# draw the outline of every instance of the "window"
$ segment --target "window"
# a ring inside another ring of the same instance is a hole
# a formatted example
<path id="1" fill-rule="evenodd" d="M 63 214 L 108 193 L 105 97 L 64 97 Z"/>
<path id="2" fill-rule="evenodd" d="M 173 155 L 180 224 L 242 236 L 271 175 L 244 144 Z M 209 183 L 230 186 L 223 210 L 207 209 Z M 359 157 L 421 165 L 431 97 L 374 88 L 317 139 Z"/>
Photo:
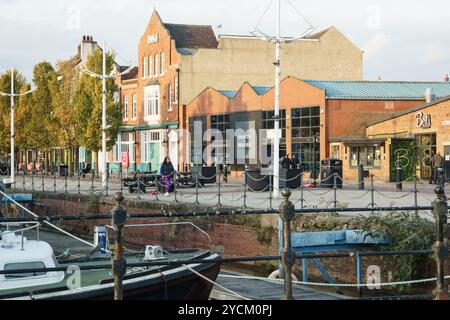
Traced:
<path id="1" fill-rule="evenodd" d="M 331 154 L 332 158 L 339 159 L 340 157 L 340 149 L 339 145 L 331 145 Z"/>
<path id="2" fill-rule="evenodd" d="M 174 89 L 174 103 L 177 104 L 178 104 L 178 84 L 179 86 L 178 81 L 179 83 L 178 77 L 175 78 Z"/>
<path id="3" fill-rule="evenodd" d="M 173 111 L 173 87 L 171 83 L 169 85 L 169 100 L 168 111 Z"/>
<path id="4" fill-rule="evenodd" d="M 216 130 L 220 132 L 222 136 L 223 141 L 216 141 L 217 146 L 222 148 L 223 154 L 216 154 L 218 150 L 214 149 L 212 153 L 212 158 L 217 157 L 218 163 L 228 163 L 233 162 L 234 159 L 230 159 L 230 155 L 229 155 L 227 150 L 226 131 L 231 129 L 230 114 L 223 114 L 219 115 L 214 115 L 210 117 L 211 125 L 211 130 Z M 215 137 L 212 137 L 213 142 Z"/>
<path id="5" fill-rule="evenodd" d="M 134 146 L 133 136 L 135 136 L 131 133 L 126 132 L 122 132 L 118 134 L 118 135 L 116 143 L 113 148 L 113 162 L 118 163 L 122 162 L 121 161 L 121 154 L 124 152 L 128 152 L 130 156 L 130 162 L 134 162 L 134 151 L 133 144 Z"/>
<path id="6" fill-rule="evenodd" d="M 147 76 L 147 57 L 143 57 L 143 68 L 142 77 L 144 80 Z"/>
<path id="7" fill-rule="evenodd" d="M 156 54 L 155 57 L 155 67 L 154 65 L 155 72 L 155 76 L 158 76 L 159 72 L 159 54 Z"/>
<path id="8" fill-rule="evenodd" d="M 149 73 L 148 71 L 149 77 L 153 77 L 153 57 L 151 54 L 148 58 L 149 64 Z"/>
<path id="9" fill-rule="evenodd" d="M 124 108 L 123 119 L 126 120 L 128 119 L 129 103 L 128 96 L 125 96 L 124 99 Z"/>
<path id="10" fill-rule="evenodd" d="M 358 167 L 361 163 L 366 167 L 373 168 L 377 168 L 381 167 L 381 151 L 380 146 L 352 146 L 350 149 L 350 167 Z"/>
<path id="11" fill-rule="evenodd" d="M 132 116 L 132 119 L 136 119 L 137 115 L 137 97 L 135 93 L 133 96 Z"/>
<path id="12" fill-rule="evenodd" d="M 145 92 L 145 117 L 158 116 L 159 116 L 159 107 L 160 103 L 159 98 L 159 87 L 152 89 L 147 89 Z"/>
<path id="13" fill-rule="evenodd" d="M 279 119 L 281 134 L 279 147 L 280 151 L 280 157 L 286 156 L 286 110 L 280 110 Z M 268 130 L 272 130 L 274 132 L 275 123 L 274 119 L 275 111 L 262 111 L 262 129 Z M 273 139 L 269 141 L 268 152 L 270 154 L 272 154 L 272 147 Z"/>
<path id="14" fill-rule="evenodd" d="M 16 270 L 38 269 L 44 269 L 46 265 L 42 262 L 38 261 L 36 262 L 14 263 L 5 264 L 4 269 L 5 271 Z M 29 273 L 6 274 L 4 279 L 18 279 L 22 278 L 39 276 L 46 275 L 46 272 L 31 272 Z"/>
<path id="15" fill-rule="evenodd" d="M 159 131 L 142 131 L 141 134 L 141 162 L 144 163 L 150 163 L 151 161 L 152 154 L 151 153 L 152 149 L 151 149 L 150 145 L 155 143 L 159 143 L 161 139 L 161 135 Z"/>
<path id="16" fill-rule="evenodd" d="M 306 107 L 300 108 L 292 109 L 291 121 L 292 131 L 292 156 L 298 159 L 305 169 L 307 171 L 311 171 L 315 167 L 316 169 L 320 167 L 320 107 Z"/>
<path id="17" fill-rule="evenodd" d="M 161 53 L 161 74 L 164 74 L 165 72 L 165 53 L 163 53 L 165 52 Z"/>

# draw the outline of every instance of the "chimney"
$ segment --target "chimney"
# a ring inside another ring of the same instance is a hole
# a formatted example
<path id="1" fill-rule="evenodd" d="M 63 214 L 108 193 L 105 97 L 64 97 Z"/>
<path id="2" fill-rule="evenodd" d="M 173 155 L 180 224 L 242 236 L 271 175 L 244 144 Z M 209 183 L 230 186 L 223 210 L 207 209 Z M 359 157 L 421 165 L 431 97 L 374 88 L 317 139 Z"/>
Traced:
<path id="1" fill-rule="evenodd" d="M 425 99 L 427 103 L 429 103 L 436 99 L 436 96 L 432 89 L 433 88 L 427 88 L 425 92 Z"/>
<path id="2" fill-rule="evenodd" d="M 78 50 L 79 55 L 82 61 L 82 64 L 85 65 L 90 54 L 94 51 L 97 46 L 97 42 L 94 41 L 93 36 L 85 35 L 84 35 L 80 44 Z"/>
<path id="3" fill-rule="evenodd" d="M 444 78 L 444 82 L 450 82 L 450 79 L 449 74 L 445 74 Z"/>

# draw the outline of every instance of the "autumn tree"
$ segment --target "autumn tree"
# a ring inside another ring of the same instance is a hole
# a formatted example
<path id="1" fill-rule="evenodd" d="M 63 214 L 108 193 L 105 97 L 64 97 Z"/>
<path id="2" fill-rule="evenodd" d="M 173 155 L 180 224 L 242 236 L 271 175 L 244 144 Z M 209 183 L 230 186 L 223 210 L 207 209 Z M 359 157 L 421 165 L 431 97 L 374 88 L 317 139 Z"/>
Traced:
<path id="1" fill-rule="evenodd" d="M 98 172 L 98 168 L 97 153 L 102 149 L 102 80 L 98 78 L 94 78 L 87 75 L 83 74 L 77 85 L 75 96 L 75 114 L 76 128 L 75 132 L 79 145 L 84 147 L 93 152 L 93 159 L 96 172 Z M 117 88 L 113 79 L 106 80 L 107 92 L 106 103 L 107 125 L 107 147 L 109 151 L 115 143 L 121 121 L 121 113 L 119 105 L 114 96 Z M 102 49 L 98 48 L 93 51 L 86 64 L 86 68 L 91 71 L 98 74 L 102 74 L 103 56 Z M 114 54 L 106 53 L 106 74 L 112 73 L 114 62 Z"/>

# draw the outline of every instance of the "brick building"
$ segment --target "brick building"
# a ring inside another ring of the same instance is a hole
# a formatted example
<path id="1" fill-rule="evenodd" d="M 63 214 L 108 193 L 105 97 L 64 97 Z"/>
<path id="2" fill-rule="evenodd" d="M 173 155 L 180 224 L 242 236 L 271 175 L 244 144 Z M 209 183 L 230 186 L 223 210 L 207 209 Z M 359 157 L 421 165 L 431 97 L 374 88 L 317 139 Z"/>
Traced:
<path id="1" fill-rule="evenodd" d="M 224 90 L 238 90 L 244 81 L 269 86 L 274 82 L 274 45 L 254 37 L 221 35 L 218 40 L 211 26 L 174 24 L 164 23 L 158 13 L 154 11 L 138 45 L 138 65 L 133 74 L 119 81 L 121 105 L 123 109 L 124 118 L 117 143 L 109 157 L 110 170 L 118 170 L 122 152 L 129 152 L 131 161 L 130 170 L 157 170 L 164 157 L 169 154 L 175 164 L 182 168 L 183 163 L 179 157 L 179 139 L 176 131 L 190 101 L 208 86 L 220 88 Z M 335 28 L 331 27 L 306 39 L 284 46 L 282 56 L 284 73 L 310 79 L 337 79 L 358 80 L 362 78 L 363 52 L 358 48 Z"/>
<path id="2" fill-rule="evenodd" d="M 344 162 L 344 180 L 354 180 L 357 176 L 357 168 L 360 162 L 365 163 L 367 169 L 376 169 L 381 166 L 376 159 L 385 156 L 381 141 L 369 140 L 364 133 L 367 124 L 393 114 L 416 107 L 426 101 L 425 91 L 430 88 L 440 97 L 450 94 L 450 82 L 398 82 L 368 81 L 332 81 L 300 80 L 294 77 L 287 77 L 281 83 L 281 123 L 282 135 L 280 153 L 292 155 L 300 160 L 308 171 L 313 167 L 315 159 L 317 168 L 319 159 L 330 157 L 341 158 Z M 202 121 L 202 131 L 211 128 L 221 130 L 225 136 L 225 129 L 238 129 L 242 126 L 269 130 L 273 129 L 274 89 L 270 87 L 253 86 L 246 82 L 238 91 L 222 90 L 207 88 L 191 102 L 187 106 L 182 116 L 182 128 L 192 131 L 193 121 Z M 236 173 L 243 170 L 243 166 L 229 164 L 229 171 Z M 182 163 L 191 163 L 195 155 L 191 152 L 190 159 L 181 158 Z M 210 159 L 210 164 L 214 163 L 215 159 Z M 358 158 L 353 159 L 355 152 Z M 272 144 L 269 138 L 268 145 Z"/>
<path id="3" fill-rule="evenodd" d="M 382 120 L 373 122 L 368 125 L 366 131 L 366 137 L 367 141 L 376 141 L 382 145 L 384 152 L 384 156 L 380 158 L 379 170 L 372 170 L 371 173 L 375 174 L 381 179 L 388 181 L 394 181 L 396 164 L 403 168 L 403 173 L 405 180 L 414 176 L 426 180 L 430 178 L 431 173 L 430 158 L 438 152 L 445 158 L 445 166 L 447 177 L 450 177 L 450 96 L 434 100 L 429 103 L 423 104 L 409 110 L 386 117 Z"/>

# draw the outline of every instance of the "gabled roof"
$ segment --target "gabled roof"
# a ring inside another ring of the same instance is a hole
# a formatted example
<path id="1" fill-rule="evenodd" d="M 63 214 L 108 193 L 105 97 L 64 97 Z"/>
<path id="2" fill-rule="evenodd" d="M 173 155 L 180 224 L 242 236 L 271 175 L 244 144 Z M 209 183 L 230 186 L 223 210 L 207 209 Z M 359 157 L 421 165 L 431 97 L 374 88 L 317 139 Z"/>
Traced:
<path id="1" fill-rule="evenodd" d="M 271 87 L 253 86 L 247 83 L 254 91 L 258 96 L 262 96 L 263 95 L 273 87 Z M 241 86 L 241 89 L 237 90 L 217 90 L 218 92 L 227 97 L 231 99 L 233 99 L 238 93 L 242 88 Z"/>
<path id="2" fill-rule="evenodd" d="M 168 31 L 171 37 L 175 40 L 177 48 L 191 49 L 194 48 L 217 48 L 218 43 L 214 32 L 212 26 L 208 25 L 197 25 L 175 24 L 167 24 L 167 23 L 163 25 Z"/>
<path id="3" fill-rule="evenodd" d="M 450 82 L 416 82 L 362 81 L 331 81 L 303 80 L 307 83 L 326 91 L 326 98 L 331 99 L 379 100 L 424 100 L 427 88 L 431 88 L 437 99 L 449 95 L 450 95 Z"/>
<path id="4" fill-rule="evenodd" d="M 137 66 L 131 69 L 129 73 L 123 75 L 122 78 L 123 81 L 134 79 L 137 79 L 138 77 L 138 70 L 139 70 Z M 119 68 L 119 72 L 123 72 L 127 70 L 130 67 L 128 66 L 120 66 Z"/>

